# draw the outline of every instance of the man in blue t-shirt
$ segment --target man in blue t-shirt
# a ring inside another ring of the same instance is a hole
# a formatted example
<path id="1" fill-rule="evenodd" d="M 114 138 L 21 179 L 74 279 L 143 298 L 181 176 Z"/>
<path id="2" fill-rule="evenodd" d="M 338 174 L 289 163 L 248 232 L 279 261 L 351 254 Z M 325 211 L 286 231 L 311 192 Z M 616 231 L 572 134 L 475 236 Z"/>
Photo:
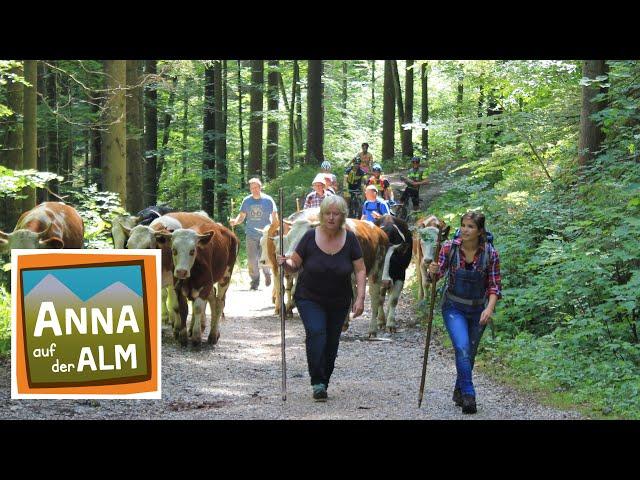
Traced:
<path id="1" fill-rule="evenodd" d="M 363 206 L 361 220 L 368 220 L 374 222 L 377 218 L 390 213 L 389 208 L 386 202 L 377 196 L 378 191 L 376 185 L 368 185 L 365 192 L 366 200 Z"/>
<path id="2" fill-rule="evenodd" d="M 271 196 L 261 192 L 262 184 L 258 178 L 253 178 L 248 181 L 251 194 L 244 198 L 238 216 L 234 219 L 230 219 L 230 225 L 234 226 L 243 222 L 245 218 L 247 219 L 246 228 L 246 248 L 249 273 L 251 280 L 251 290 L 257 290 L 259 285 L 260 277 L 258 262 L 261 256 L 261 251 L 260 240 L 262 236 L 261 230 L 266 226 L 278 221 L 276 204 Z M 265 285 L 269 286 L 271 282 L 271 275 L 269 267 L 263 267 L 263 272 L 265 279 Z"/>

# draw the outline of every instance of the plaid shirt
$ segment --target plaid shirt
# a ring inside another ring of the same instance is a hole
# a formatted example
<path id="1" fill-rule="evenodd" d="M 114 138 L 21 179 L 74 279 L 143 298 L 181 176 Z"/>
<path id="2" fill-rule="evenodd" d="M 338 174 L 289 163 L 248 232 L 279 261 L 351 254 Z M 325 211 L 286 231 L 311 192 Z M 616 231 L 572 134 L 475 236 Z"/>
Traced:
<path id="1" fill-rule="evenodd" d="M 487 297 L 491 294 L 496 294 L 498 299 L 502 298 L 501 289 L 501 285 L 500 262 L 498 252 L 492 247 L 490 257 L 487 263 L 487 274 L 485 280 L 486 295 Z M 448 258 L 452 243 L 455 243 L 460 253 L 459 257 L 460 263 L 456 266 L 452 265 L 451 270 L 450 284 L 448 288 L 452 289 L 455 277 L 455 273 L 458 268 L 465 269 L 465 256 L 461 249 L 462 239 L 459 238 L 454 240 L 445 242 L 442 246 L 440 250 L 438 262 L 439 263 L 438 280 L 445 275 L 448 268 Z M 479 262 L 481 253 L 484 249 L 484 243 L 480 243 L 479 248 L 474 257 L 472 267 L 476 272 L 480 267 Z"/>
<path id="2" fill-rule="evenodd" d="M 322 196 L 320 196 L 314 191 L 307 195 L 303 209 L 313 208 L 316 207 L 320 207 L 320 205 L 325 198 L 332 195 L 331 191 L 325 190 L 325 194 Z"/>

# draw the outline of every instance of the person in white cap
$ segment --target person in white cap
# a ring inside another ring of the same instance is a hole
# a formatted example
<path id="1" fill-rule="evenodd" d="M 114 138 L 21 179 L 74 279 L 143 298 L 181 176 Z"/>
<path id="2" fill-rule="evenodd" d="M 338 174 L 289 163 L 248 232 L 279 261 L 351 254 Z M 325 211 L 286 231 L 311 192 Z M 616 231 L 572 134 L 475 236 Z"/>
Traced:
<path id="1" fill-rule="evenodd" d="M 322 202 L 326 196 L 332 195 L 331 192 L 326 190 L 326 180 L 324 174 L 321 173 L 317 174 L 312 183 L 314 191 L 307 195 L 303 209 L 319 207 Z"/>
<path id="2" fill-rule="evenodd" d="M 377 196 L 378 192 L 376 185 L 367 185 L 365 192 L 366 200 L 363 206 L 361 220 L 368 220 L 373 222 L 378 218 L 386 214 L 390 214 L 389 208 L 386 202 Z"/>

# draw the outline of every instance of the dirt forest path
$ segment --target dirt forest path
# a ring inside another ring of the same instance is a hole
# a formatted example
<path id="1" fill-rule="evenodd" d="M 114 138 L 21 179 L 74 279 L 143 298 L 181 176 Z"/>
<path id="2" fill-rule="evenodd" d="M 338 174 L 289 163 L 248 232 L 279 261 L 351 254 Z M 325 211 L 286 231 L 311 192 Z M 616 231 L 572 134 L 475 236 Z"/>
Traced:
<path id="1" fill-rule="evenodd" d="M 478 414 L 463 415 L 450 399 L 455 378 L 455 367 L 452 349 L 442 347 L 442 338 L 436 334 L 431 345 L 424 400 L 421 410 L 417 406 L 425 333 L 420 327 L 408 327 L 406 320 L 415 315 L 408 293 L 404 291 L 398 306 L 399 331 L 394 335 L 380 334 L 377 341 L 368 341 L 369 297 L 367 296 L 365 315 L 352 322 L 349 330 L 343 334 L 326 404 L 312 401 L 304 345 L 304 329 L 297 314 L 286 322 L 288 394 L 286 403 L 281 398 L 280 319 L 272 313 L 271 287 L 261 286 L 259 291 L 250 291 L 247 271 L 237 270 L 227 297 L 226 319 L 221 323 L 221 339 L 214 348 L 205 344 L 199 349 L 183 348 L 175 341 L 168 327 L 163 328 L 162 364 L 162 400 L 33 400 L 11 401 L 10 396 L 10 364 L 8 359 L 0 360 L 0 419 L 479 419 L 580 419 L 578 412 L 562 411 L 540 405 L 534 399 L 491 381 L 478 369 L 474 377 L 478 398 Z M 438 195 L 446 176 L 435 178 L 424 195 Z"/>
<path id="2" fill-rule="evenodd" d="M 378 341 L 367 341 L 368 304 L 364 316 L 353 321 L 349 330 L 343 334 L 327 403 L 315 403 L 311 398 L 304 344 L 304 329 L 297 314 L 286 322 L 288 393 L 287 402 L 281 401 L 280 338 L 280 319 L 273 314 L 269 288 L 263 286 L 257 291 L 249 291 L 247 271 L 239 271 L 230 290 L 219 343 L 213 347 L 206 345 L 198 349 L 180 347 L 166 327 L 163 331 L 162 366 L 162 400 L 33 400 L 11 401 L 10 396 L 10 364 L 5 359 L 0 366 L 0 418 L 7 419 L 555 419 L 579 418 L 577 413 L 560 411 L 538 405 L 533 400 L 492 382 L 477 371 L 475 379 L 478 396 L 478 414 L 464 416 L 449 398 L 456 377 L 452 351 L 441 347 L 441 339 L 436 335 L 431 347 L 423 406 L 418 410 L 417 403 L 425 333 L 417 327 L 408 327 L 403 320 L 413 315 L 407 295 L 402 296 L 398 307 L 399 331 L 395 335 L 381 334 Z"/>

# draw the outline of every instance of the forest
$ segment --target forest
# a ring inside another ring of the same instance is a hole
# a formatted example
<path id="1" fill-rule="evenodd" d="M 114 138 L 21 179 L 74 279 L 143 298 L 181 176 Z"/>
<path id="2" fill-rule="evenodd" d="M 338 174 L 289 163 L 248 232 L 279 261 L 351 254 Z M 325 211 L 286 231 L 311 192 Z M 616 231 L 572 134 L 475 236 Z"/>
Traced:
<path id="1" fill-rule="evenodd" d="M 501 380 L 539 394 L 554 404 L 575 406 L 603 418 L 640 418 L 640 105 L 640 61 L 619 60 L 286 60 L 0 60 L 0 230 L 11 233 L 21 213 L 44 201 L 63 201 L 75 206 L 85 221 L 85 248 L 111 248 L 110 223 L 116 215 L 137 212 L 150 205 L 164 204 L 183 211 L 203 210 L 226 226 L 248 192 L 247 179 L 259 177 L 272 197 L 285 186 L 285 215 L 296 210 L 296 199 L 311 191 L 311 182 L 323 160 L 329 160 L 339 179 L 364 142 L 386 174 L 408 169 L 412 156 L 420 156 L 429 176 L 445 172 L 456 180 L 423 208 L 457 227 L 461 214 L 470 209 L 483 211 L 501 258 L 504 295 L 496 310 L 494 334 L 483 338 L 478 364 Z M 10 350 L 10 257 L 0 258 L 0 356 Z M 241 226 L 235 231 L 244 242 Z"/>

